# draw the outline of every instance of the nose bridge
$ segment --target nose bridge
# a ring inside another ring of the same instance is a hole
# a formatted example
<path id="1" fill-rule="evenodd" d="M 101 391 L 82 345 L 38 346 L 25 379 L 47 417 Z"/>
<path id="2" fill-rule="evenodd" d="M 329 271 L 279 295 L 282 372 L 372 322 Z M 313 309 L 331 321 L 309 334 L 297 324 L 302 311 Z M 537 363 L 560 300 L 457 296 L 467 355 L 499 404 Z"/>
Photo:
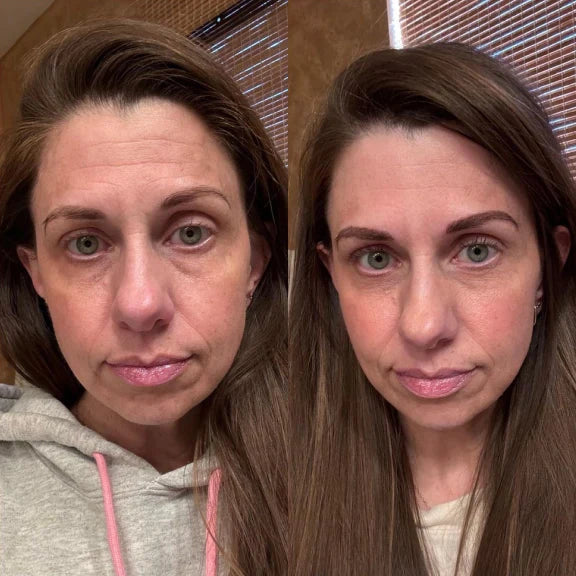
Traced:
<path id="1" fill-rule="evenodd" d="M 429 256 L 413 262 L 401 295 L 400 332 L 403 338 L 418 347 L 428 349 L 434 348 L 440 343 L 453 339 L 457 326 L 454 302 L 454 296 L 443 271 Z"/>
<path id="2" fill-rule="evenodd" d="M 114 313 L 116 321 L 123 326 L 139 332 L 150 330 L 159 324 L 165 324 L 169 322 L 173 313 L 172 303 L 168 289 L 166 272 L 163 268 L 161 258 L 143 235 L 139 237 L 131 238 L 124 247 L 116 272 L 115 284 L 116 292 L 114 302 Z"/>

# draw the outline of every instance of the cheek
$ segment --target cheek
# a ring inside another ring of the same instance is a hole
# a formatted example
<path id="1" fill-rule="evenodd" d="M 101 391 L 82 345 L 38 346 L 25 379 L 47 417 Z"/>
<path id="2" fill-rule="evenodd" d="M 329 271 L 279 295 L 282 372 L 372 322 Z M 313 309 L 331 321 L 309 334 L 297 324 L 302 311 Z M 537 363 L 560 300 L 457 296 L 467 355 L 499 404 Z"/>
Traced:
<path id="1" fill-rule="evenodd" d="M 179 276 L 173 286 L 177 309 L 184 323 L 182 336 L 191 331 L 199 335 L 205 342 L 211 353 L 213 362 L 227 361 L 235 355 L 244 331 L 250 267 L 249 241 L 242 244 L 244 248 L 222 258 L 218 265 L 212 266 L 209 274 L 192 279 L 185 275 Z"/>
<path id="2" fill-rule="evenodd" d="M 205 339 L 211 348 L 224 345 L 228 339 L 238 340 L 242 334 L 244 326 L 247 303 L 247 283 L 248 274 L 240 270 L 207 280 L 191 290 L 180 290 L 177 308 L 180 312 L 186 324 Z"/>
<path id="3" fill-rule="evenodd" d="M 166 280 L 162 287 L 173 301 L 175 313 L 171 323 L 164 335 L 170 342 L 176 341 L 185 346 L 189 344 L 210 352 L 210 363 L 217 364 L 231 362 L 237 351 L 244 331 L 250 263 L 249 241 L 240 239 L 236 248 L 210 264 L 209 269 L 196 270 L 192 273 L 185 267 L 165 262 L 161 274 Z M 112 311 L 116 294 L 112 267 L 95 279 L 93 274 L 79 273 L 66 279 L 52 267 L 46 266 L 49 272 L 44 274 L 46 290 L 45 297 L 59 345 L 69 363 L 74 363 L 75 358 L 96 362 L 108 353 L 122 348 L 122 341 L 126 336 L 124 329 L 119 330 L 112 319 Z"/>
<path id="4" fill-rule="evenodd" d="M 390 339 L 396 331 L 396 308 L 394 300 L 386 295 L 376 299 L 371 295 L 344 295 L 340 299 L 340 306 L 347 330 L 353 344 L 363 349 L 369 348 L 371 343 L 379 348 Z"/>
<path id="5" fill-rule="evenodd" d="M 505 372 L 517 373 L 527 353 L 532 335 L 534 312 L 534 291 L 523 286 L 511 284 L 494 293 L 482 294 L 470 300 L 465 311 L 461 312 L 462 322 L 474 343 L 479 346 L 490 360 L 491 364 L 499 370 Z"/>
<path id="6" fill-rule="evenodd" d="M 508 277 L 508 282 L 479 284 L 473 287 L 455 283 L 450 289 L 452 296 L 445 312 L 454 315 L 458 327 L 449 346 L 451 354 L 471 355 L 471 359 L 489 366 L 498 365 L 499 370 L 518 370 L 528 350 L 532 334 L 534 297 L 536 281 L 529 278 L 520 279 Z M 369 290 L 359 291 L 340 279 L 338 286 L 339 303 L 349 337 L 360 363 L 367 374 L 384 371 L 398 358 L 407 354 L 406 344 L 399 338 L 399 320 L 402 313 L 399 303 L 398 288 L 394 290 Z"/>
<path id="7" fill-rule="evenodd" d="M 363 370 L 370 379 L 377 376 L 380 362 L 392 352 L 392 344 L 398 331 L 397 326 L 398 309 L 396 296 L 388 291 L 360 291 L 343 283 L 339 287 L 339 303 L 344 322 L 353 348 Z"/>
<path id="8" fill-rule="evenodd" d="M 81 356 L 85 359 L 94 348 L 105 343 L 104 334 L 110 315 L 110 299 L 106 289 L 102 283 L 96 284 L 81 284 L 55 276 L 47 278 L 45 295 L 45 299 L 58 343 L 65 357 L 70 361 L 72 357 Z"/>

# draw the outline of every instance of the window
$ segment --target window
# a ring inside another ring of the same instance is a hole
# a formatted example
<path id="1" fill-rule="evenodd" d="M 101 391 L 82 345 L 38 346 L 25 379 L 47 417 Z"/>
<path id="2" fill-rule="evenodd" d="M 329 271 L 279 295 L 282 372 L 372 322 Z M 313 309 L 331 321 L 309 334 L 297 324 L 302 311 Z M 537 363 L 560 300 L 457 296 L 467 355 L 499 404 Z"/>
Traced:
<path id="1" fill-rule="evenodd" d="M 399 47 L 441 41 L 457 41 L 471 44 L 494 56 L 501 58 L 516 68 L 528 84 L 532 86 L 547 108 L 552 126 L 564 147 L 572 173 L 576 175 L 576 9 L 574 3 L 558 0 L 389 0 L 390 38 L 394 47 Z"/>
<path id="2" fill-rule="evenodd" d="M 193 32 L 190 37 L 198 40 L 216 57 L 235 80 L 246 95 L 264 123 L 285 163 L 287 163 L 288 81 L 287 0 L 241 0 Z"/>

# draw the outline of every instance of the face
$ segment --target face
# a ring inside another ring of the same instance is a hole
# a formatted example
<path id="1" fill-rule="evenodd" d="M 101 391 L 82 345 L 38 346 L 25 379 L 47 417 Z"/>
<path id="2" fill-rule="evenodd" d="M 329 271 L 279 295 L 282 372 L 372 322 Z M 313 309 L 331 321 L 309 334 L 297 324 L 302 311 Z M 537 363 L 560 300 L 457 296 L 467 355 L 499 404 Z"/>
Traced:
<path id="1" fill-rule="evenodd" d="M 179 105 L 151 99 L 125 111 L 111 107 L 86 108 L 74 114 L 48 135 L 33 196 L 32 206 L 37 250 L 20 249 L 20 256 L 30 274 L 37 292 L 47 303 L 60 349 L 87 394 L 125 419 L 138 424 L 173 423 L 212 393 L 229 369 L 238 350 L 243 333 L 248 299 L 264 269 L 267 257 L 261 242 L 250 237 L 238 175 L 230 158 L 199 117 Z"/>
<path id="2" fill-rule="evenodd" d="M 527 354 L 532 335 L 535 304 L 542 298 L 539 248 L 529 206 L 485 150 L 466 139 L 443 128 L 433 127 L 410 133 L 380 128 L 360 136 L 343 154 L 335 169 L 326 214 L 331 236 L 331 248 L 318 247 L 336 288 L 345 323 L 358 360 L 369 381 L 399 412 L 404 421 L 439 431 L 467 424 L 492 407 L 517 374 Z"/>

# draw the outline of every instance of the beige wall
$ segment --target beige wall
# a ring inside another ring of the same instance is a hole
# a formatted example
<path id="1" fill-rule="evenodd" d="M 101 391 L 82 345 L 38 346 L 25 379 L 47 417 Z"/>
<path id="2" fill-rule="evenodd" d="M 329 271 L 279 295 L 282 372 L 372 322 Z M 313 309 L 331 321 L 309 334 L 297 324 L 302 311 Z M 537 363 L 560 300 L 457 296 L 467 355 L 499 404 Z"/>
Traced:
<path id="1" fill-rule="evenodd" d="M 386 0 L 289 0 L 289 157 L 290 179 L 290 205 L 291 223 L 296 209 L 295 186 L 297 179 L 297 163 L 300 153 L 303 133 L 315 108 L 337 74 L 349 63 L 364 53 L 374 49 L 388 46 L 388 21 L 386 11 Z"/>
<path id="2" fill-rule="evenodd" d="M 2 114 L 1 124 L 5 127 L 9 127 L 15 118 L 20 94 L 21 75 L 26 54 L 32 49 L 40 44 L 57 32 L 87 19 L 100 16 L 123 16 L 130 11 L 130 5 L 135 3 L 131 0 L 56 0 L 40 18 L 33 24 L 7 53 L 0 59 L 0 68 L 2 72 L 0 79 L 0 94 L 1 100 L 0 107 Z"/>
<path id="3" fill-rule="evenodd" d="M 89 19 L 105 17 L 126 17 L 158 22 L 172 27 L 183 33 L 188 33 L 211 19 L 233 4 L 237 0 L 212 0 L 209 7 L 205 1 L 183 0 L 56 0 L 45 13 L 30 27 L 16 43 L 0 60 L 0 131 L 12 126 L 16 117 L 21 90 L 21 78 L 26 56 L 30 51 L 59 31 Z M 0 382 L 14 382 L 14 371 L 0 355 Z"/>
<path id="4" fill-rule="evenodd" d="M 188 33 L 217 15 L 235 2 L 235 0 L 211 0 L 209 8 L 204 0 L 56 0 L 45 13 L 32 25 L 18 41 L 0 60 L 0 129 L 11 126 L 15 118 L 20 96 L 21 75 L 26 55 L 34 48 L 61 30 L 89 19 L 105 17 L 125 17 L 158 22 L 172 27 L 184 33 Z"/>

